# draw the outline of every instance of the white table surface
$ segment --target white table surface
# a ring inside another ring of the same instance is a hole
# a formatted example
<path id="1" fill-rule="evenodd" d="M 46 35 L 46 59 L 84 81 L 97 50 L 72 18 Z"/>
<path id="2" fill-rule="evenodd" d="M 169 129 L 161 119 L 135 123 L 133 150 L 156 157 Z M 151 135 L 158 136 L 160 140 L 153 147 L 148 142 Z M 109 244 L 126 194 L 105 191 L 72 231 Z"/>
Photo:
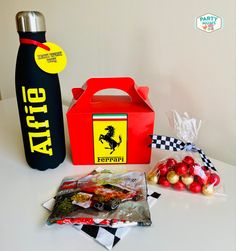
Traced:
<path id="1" fill-rule="evenodd" d="M 15 98 L 0 101 L 0 112 L 1 116 L 0 129 L 0 165 L 1 169 L 0 180 L 0 251 L 74 251 L 107 250 L 95 241 L 69 226 L 46 226 L 45 223 L 48 213 L 40 204 L 55 194 L 57 188 L 63 177 L 77 174 L 81 175 L 90 172 L 95 166 L 73 166 L 71 162 L 69 146 L 67 142 L 67 158 L 58 168 L 42 172 L 29 168 L 25 161 L 18 116 L 18 112 Z M 154 188 L 163 195 L 151 209 L 152 227 L 134 227 L 125 238 L 118 243 L 113 250 L 129 250 L 142 251 L 147 250 L 170 251 L 176 250 L 185 251 L 211 251 L 236 251 L 236 167 L 216 160 L 212 159 L 221 175 L 225 190 L 226 196 L 210 198 L 199 195 L 173 191 L 166 189 Z M 123 166 L 131 169 L 140 169 L 147 170 L 166 153 L 154 149 L 151 165 L 131 165 Z"/>

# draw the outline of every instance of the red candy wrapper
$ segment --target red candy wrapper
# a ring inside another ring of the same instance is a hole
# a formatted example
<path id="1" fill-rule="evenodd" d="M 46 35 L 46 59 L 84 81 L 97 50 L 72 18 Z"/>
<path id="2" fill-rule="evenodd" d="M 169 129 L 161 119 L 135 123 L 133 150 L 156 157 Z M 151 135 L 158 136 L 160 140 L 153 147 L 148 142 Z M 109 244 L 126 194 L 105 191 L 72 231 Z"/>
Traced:
<path id="1" fill-rule="evenodd" d="M 144 173 L 140 172 L 113 173 L 104 171 L 99 172 L 95 171 L 83 178 L 65 178 L 62 182 L 55 198 L 55 204 L 51 214 L 48 219 L 47 223 L 51 224 L 55 223 L 60 224 L 73 224 L 94 225 L 101 226 L 118 227 L 136 225 L 149 226 L 151 223 L 149 208 L 147 201 L 147 196 L 146 177 Z"/>
<path id="2" fill-rule="evenodd" d="M 155 135 L 152 136 L 152 147 L 173 151 L 169 157 L 158 162 L 148 173 L 148 182 L 152 184 L 158 184 L 163 187 L 171 188 L 177 191 L 188 191 L 196 194 L 200 193 L 207 196 L 211 196 L 217 192 L 222 194 L 221 180 L 219 175 L 214 166 L 201 149 L 197 147 L 193 144 L 197 137 L 201 122 L 194 118 L 190 118 L 186 113 L 181 117 L 177 112 L 173 111 L 169 119 L 171 127 L 175 130 L 178 138 Z"/>

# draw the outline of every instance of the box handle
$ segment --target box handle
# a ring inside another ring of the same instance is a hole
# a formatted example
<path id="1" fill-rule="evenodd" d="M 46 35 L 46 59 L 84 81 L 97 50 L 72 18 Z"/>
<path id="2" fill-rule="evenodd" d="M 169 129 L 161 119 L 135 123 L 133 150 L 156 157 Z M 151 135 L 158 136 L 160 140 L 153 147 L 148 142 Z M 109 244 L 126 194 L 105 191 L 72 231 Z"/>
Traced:
<path id="1" fill-rule="evenodd" d="M 131 100 L 131 102 L 139 103 L 145 101 L 142 99 L 144 99 L 143 95 L 140 95 L 139 90 L 135 84 L 134 80 L 131 78 L 126 77 L 122 77 L 118 78 L 89 78 L 83 87 L 84 91 L 82 95 L 80 97 L 80 104 L 82 103 L 91 102 L 93 95 L 99 91 L 106 89 L 118 89 L 125 92 L 130 96 Z"/>

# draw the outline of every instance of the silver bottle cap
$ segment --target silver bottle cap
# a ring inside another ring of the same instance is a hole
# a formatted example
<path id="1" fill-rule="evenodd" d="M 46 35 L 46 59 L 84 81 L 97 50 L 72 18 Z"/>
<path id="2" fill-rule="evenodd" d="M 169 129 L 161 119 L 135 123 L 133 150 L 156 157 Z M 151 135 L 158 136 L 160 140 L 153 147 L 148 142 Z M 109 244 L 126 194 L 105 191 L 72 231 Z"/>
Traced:
<path id="1" fill-rule="evenodd" d="M 43 14 L 39 13 L 41 12 L 33 11 L 21 11 L 16 14 L 16 19 L 17 31 L 22 32 L 42 32 L 46 31 L 45 20 Z"/>

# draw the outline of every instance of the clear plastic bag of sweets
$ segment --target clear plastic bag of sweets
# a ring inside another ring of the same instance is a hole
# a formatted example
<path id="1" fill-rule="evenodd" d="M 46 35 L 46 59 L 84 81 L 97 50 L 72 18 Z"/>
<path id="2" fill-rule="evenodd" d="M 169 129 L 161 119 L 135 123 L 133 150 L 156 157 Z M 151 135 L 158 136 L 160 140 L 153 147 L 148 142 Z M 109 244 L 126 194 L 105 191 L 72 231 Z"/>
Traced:
<path id="1" fill-rule="evenodd" d="M 148 182 L 152 184 L 158 184 L 163 187 L 170 188 L 179 191 L 188 191 L 195 194 L 200 193 L 207 196 L 210 196 L 214 194 L 219 194 L 223 193 L 219 174 L 212 163 L 200 148 L 196 147 L 193 143 L 197 137 L 201 122 L 194 118 L 189 118 L 186 112 L 182 117 L 176 111 L 172 111 L 169 121 L 171 126 L 175 131 L 178 138 L 169 137 L 165 136 L 153 135 L 152 147 L 173 151 L 171 152 L 169 157 L 158 162 L 148 173 Z"/>

